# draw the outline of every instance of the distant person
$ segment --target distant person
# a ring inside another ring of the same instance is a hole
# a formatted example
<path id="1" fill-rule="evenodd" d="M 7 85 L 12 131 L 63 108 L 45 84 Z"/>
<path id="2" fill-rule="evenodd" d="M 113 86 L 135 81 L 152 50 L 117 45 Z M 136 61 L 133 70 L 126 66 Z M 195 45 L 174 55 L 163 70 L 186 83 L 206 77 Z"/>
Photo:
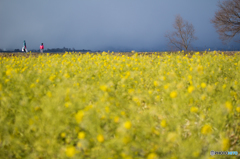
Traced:
<path id="1" fill-rule="evenodd" d="M 22 52 L 27 52 L 26 41 L 24 39 L 23 43 Z"/>
<path id="2" fill-rule="evenodd" d="M 40 52 L 43 53 L 44 46 L 43 43 L 41 43 L 40 48 Z"/>

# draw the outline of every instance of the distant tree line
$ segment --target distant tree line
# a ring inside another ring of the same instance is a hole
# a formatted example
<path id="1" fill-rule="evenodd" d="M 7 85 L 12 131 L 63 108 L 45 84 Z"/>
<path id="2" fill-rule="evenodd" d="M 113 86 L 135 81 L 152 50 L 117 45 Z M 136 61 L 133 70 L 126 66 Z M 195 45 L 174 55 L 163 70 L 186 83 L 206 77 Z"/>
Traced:
<path id="1" fill-rule="evenodd" d="M 43 51 L 46 52 L 66 52 L 64 51 L 71 52 L 88 52 L 92 50 L 89 50 L 81 49 L 83 50 L 77 50 L 73 48 L 71 49 L 72 48 L 68 48 L 62 47 L 64 48 L 54 48 L 50 49 L 48 48 Z M 41 50 L 35 50 L 34 51 L 38 52 Z"/>
<path id="2" fill-rule="evenodd" d="M 64 51 L 71 52 L 91 52 L 91 50 L 87 50 L 83 49 L 81 50 L 77 50 L 73 48 L 71 49 L 72 48 L 68 48 L 62 47 L 64 48 L 56 48 L 48 49 L 50 48 L 44 49 L 44 52 L 66 52 Z M 14 49 L 13 51 L 5 50 L 5 51 L 1 49 L 0 48 L 0 52 L 22 52 L 22 50 L 18 49 Z M 27 51 L 36 52 L 40 52 L 40 49 L 31 49 L 33 50 L 29 50 Z"/>

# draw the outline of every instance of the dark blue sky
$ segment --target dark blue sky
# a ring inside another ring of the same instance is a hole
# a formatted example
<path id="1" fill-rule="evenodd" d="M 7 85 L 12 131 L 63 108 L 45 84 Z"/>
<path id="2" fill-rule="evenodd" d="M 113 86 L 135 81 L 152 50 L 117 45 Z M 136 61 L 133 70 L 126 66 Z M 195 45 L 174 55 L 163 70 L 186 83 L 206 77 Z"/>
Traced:
<path id="1" fill-rule="evenodd" d="M 0 49 L 21 49 L 23 40 L 26 40 L 28 49 L 39 49 L 39 45 L 43 42 L 46 48 L 60 48 L 64 47 L 77 49 L 105 50 L 134 50 L 139 51 L 162 50 L 167 49 L 167 40 L 163 35 L 168 31 L 173 31 L 173 25 L 176 15 L 180 14 L 184 20 L 191 22 L 194 26 L 198 40 L 193 43 L 194 48 L 198 47 L 204 49 L 209 48 L 213 49 L 220 48 L 226 48 L 230 47 L 240 49 L 239 44 L 233 42 L 223 46 L 215 29 L 210 21 L 213 17 L 217 7 L 218 0 L 68 0 L 43 0 L 39 1 L 29 0 L 1 0 L 0 5 L 0 19 L 1 23 L 0 30 Z"/>

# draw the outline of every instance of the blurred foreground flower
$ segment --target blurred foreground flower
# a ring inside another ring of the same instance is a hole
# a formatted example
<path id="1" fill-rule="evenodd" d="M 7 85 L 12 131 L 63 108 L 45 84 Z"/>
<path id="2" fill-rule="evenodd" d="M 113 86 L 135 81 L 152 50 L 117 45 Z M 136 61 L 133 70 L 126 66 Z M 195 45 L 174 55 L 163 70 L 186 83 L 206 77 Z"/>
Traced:
<path id="1" fill-rule="evenodd" d="M 193 92 L 195 88 L 193 87 L 195 86 L 189 86 L 188 88 L 188 92 L 191 93 Z"/>
<path id="2" fill-rule="evenodd" d="M 206 87 L 206 83 L 201 83 L 201 87 L 204 88 Z"/>
<path id="3" fill-rule="evenodd" d="M 79 132 L 78 135 L 79 140 L 80 139 L 84 139 L 85 137 L 85 133 L 83 132 Z"/>
<path id="4" fill-rule="evenodd" d="M 160 124 L 161 126 L 161 127 L 165 128 L 167 125 L 166 120 L 162 120 Z"/>
<path id="5" fill-rule="evenodd" d="M 222 140 L 222 150 L 225 151 L 229 150 L 230 144 L 230 143 L 229 139 L 225 138 Z"/>
<path id="6" fill-rule="evenodd" d="M 132 122 L 128 121 L 124 123 L 124 127 L 127 129 L 130 129 L 132 124 L 130 123 Z"/>
<path id="7" fill-rule="evenodd" d="M 103 135 L 99 134 L 97 137 L 98 142 L 102 143 L 104 140 L 104 139 Z"/>
<path id="8" fill-rule="evenodd" d="M 69 146 L 71 147 L 67 147 L 66 150 L 66 154 L 68 157 L 72 157 L 76 154 L 76 150 L 74 146 Z"/>
<path id="9" fill-rule="evenodd" d="M 174 91 L 170 93 L 170 97 L 173 98 L 177 97 L 177 93 L 178 92 Z"/>
<path id="10" fill-rule="evenodd" d="M 232 106 L 231 102 L 227 101 L 225 104 L 226 109 L 227 107 L 228 112 L 231 112 L 232 110 Z"/>
<path id="11" fill-rule="evenodd" d="M 201 133 L 205 135 L 213 133 L 212 132 L 212 127 L 208 124 L 206 124 L 202 127 L 201 132 Z"/>
<path id="12" fill-rule="evenodd" d="M 155 153 L 150 153 L 147 157 L 147 159 L 158 159 L 158 155 Z"/>
<path id="13" fill-rule="evenodd" d="M 75 116 L 75 118 L 78 124 L 79 123 L 81 122 L 84 115 L 84 112 L 80 110 L 80 112 L 79 110 Z"/>
<path id="14" fill-rule="evenodd" d="M 237 107 L 236 110 L 239 114 L 240 112 L 240 107 Z"/>
<path id="15" fill-rule="evenodd" d="M 198 107 L 191 107 L 190 111 L 194 113 L 197 113 L 198 111 Z"/>

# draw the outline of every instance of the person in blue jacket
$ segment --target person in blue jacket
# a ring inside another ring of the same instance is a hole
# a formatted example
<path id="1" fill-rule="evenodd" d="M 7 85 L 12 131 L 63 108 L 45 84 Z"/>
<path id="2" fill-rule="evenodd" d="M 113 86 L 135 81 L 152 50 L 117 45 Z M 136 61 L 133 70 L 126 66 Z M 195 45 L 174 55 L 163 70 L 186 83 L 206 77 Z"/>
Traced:
<path id="1" fill-rule="evenodd" d="M 23 44 L 22 51 L 25 52 L 27 52 L 26 41 L 24 39 Z"/>

